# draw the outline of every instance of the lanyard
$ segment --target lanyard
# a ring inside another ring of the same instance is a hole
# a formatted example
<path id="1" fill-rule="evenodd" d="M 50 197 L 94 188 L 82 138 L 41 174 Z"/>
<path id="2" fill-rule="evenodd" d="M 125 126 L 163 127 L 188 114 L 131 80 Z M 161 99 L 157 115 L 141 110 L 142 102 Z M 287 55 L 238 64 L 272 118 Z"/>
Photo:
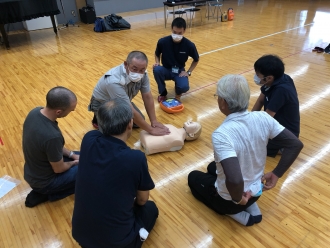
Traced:
<path id="1" fill-rule="evenodd" d="M 178 65 L 180 62 L 179 58 L 178 60 L 178 55 L 175 50 L 176 46 L 178 49 L 178 53 L 180 53 L 181 47 L 183 41 L 183 37 L 179 44 L 176 44 L 172 39 L 172 44 L 175 60 L 175 61 Z M 176 64 L 175 66 L 177 66 Z M 179 68 L 179 65 L 178 66 Z"/>

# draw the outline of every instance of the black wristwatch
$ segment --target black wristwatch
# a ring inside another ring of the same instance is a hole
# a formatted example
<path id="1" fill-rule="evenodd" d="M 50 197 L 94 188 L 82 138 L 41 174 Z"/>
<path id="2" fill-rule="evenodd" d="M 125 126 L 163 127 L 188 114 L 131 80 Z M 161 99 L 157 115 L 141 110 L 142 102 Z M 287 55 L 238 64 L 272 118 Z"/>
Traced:
<path id="1" fill-rule="evenodd" d="M 190 77 L 191 75 L 191 71 L 188 70 L 187 73 Z"/>

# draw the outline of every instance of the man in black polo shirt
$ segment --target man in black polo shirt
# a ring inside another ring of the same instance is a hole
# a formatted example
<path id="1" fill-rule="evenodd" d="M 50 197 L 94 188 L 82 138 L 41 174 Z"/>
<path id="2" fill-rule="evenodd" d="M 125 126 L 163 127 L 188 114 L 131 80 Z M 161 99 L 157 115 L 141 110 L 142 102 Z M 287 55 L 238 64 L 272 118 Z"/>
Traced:
<path id="1" fill-rule="evenodd" d="M 120 98 L 103 103 L 98 110 L 97 115 L 99 130 L 94 130 L 87 133 L 82 140 L 81 148 L 86 154 L 80 157 L 80 163 L 76 181 L 75 201 L 72 222 L 72 234 L 75 240 L 83 247 L 90 248 L 141 247 L 143 240 L 147 238 L 147 233 L 151 231 L 158 216 L 158 209 L 153 201 L 148 201 L 149 191 L 155 187 L 154 183 L 149 173 L 146 156 L 141 151 L 130 149 L 125 143 L 131 134 L 133 125 L 133 113 L 130 103 Z"/>
<path id="2" fill-rule="evenodd" d="M 293 133 L 297 137 L 299 137 L 300 129 L 300 121 L 299 102 L 297 92 L 293 81 L 291 77 L 284 73 L 285 68 L 282 60 L 277 55 L 264 55 L 255 62 L 254 67 L 256 73 L 254 77 L 254 80 L 257 85 L 261 85 L 261 92 L 252 110 L 253 111 L 260 111 L 263 107 L 266 112 L 273 117 L 282 125 Z M 267 155 L 274 158 L 282 147 L 280 147 L 270 140 L 269 141 L 267 147 Z"/>
<path id="3" fill-rule="evenodd" d="M 184 19 L 180 17 L 173 19 L 172 26 L 172 35 L 161 38 L 158 42 L 155 53 L 155 63 L 153 67 L 154 78 L 158 85 L 159 96 L 158 97 L 158 103 L 167 99 L 167 92 L 165 82 L 165 80 L 173 80 L 175 83 L 176 100 L 180 100 L 181 95 L 189 90 L 189 83 L 188 78 L 197 65 L 199 60 L 199 56 L 195 44 L 183 36 L 186 28 L 186 23 Z M 193 57 L 193 60 L 188 70 L 185 70 L 185 64 L 189 57 Z M 160 66 L 160 57 L 162 64 L 164 66 Z"/>

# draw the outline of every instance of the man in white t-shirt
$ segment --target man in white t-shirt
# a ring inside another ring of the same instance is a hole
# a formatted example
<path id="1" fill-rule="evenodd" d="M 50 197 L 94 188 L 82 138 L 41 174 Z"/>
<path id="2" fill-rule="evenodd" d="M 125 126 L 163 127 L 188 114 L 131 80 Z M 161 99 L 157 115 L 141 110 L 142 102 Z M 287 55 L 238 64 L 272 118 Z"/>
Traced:
<path id="1" fill-rule="evenodd" d="M 256 202 L 259 198 L 262 190 L 268 190 L 276 186 L 278 178 L 282 176 L 295 160 L 303 147 L 302 142 L 293 134 L 265 112 L 251 112 L 247 111 L 250 96 L 250 92 L 248 84 L 245 78 L 239 75 L 227 75 L 220 79 L 217 85 L 217 91 L 218 105 L 221 112 L 227 116 L 223 123 L 215 130 L 212 136 L 214 151 L 215 162 L 210 163 L 207 169 L 207 173 L 196 171 L 192 171 L 188 177 L 188 183 L 194 196 L 212 209 L 220 214 L 227 215 L 244 225 L 249 226 L 261 222 L 262 216 L 259 208 Z M 275 169 L 271 172 L 264 174 L 267 150 L 267 144 L 269 139 L 285 148 L 278 164 Z"/>

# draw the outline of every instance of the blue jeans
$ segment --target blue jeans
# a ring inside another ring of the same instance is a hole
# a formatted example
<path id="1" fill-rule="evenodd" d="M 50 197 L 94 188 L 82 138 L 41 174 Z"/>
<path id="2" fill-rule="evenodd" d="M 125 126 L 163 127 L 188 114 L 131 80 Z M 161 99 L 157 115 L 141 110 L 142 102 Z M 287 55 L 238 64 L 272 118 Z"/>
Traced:
<path id="1" fill-rule="evenodd" d="M 189 84 L 188 77 L 179 77 L 180 72 L 185 70 L 184 69 L 184 68 L 179 69 L 179 73 L 173 73 L 171 68 L 169 69 L 166 68 L 162 66 L 157 66 L 153 68 L 153 72 L 156 83 L 157 81 L 159 95 L 160 94 L 162 94 L 166 89 L 165 79 L 166 80 L 173 80 L 175 83 L 175 91 L 177 95 L 181 95 L 183 93 L 187 92 L 189 89 Z"/>
<path id="2" fill-rule="evenodd" d="M 54 201 L 62 199 L 66 197 L 75 193 L 75 186 L 76 178 L 78 167 L 78 165 L 74 165 L 68 170 L 62 173 L 57 173 L 49 185 L 41 189 L 34 189 L 35 191 L 39 193 L 48 195 L 48 197 L 50 201 Z M 63 157 L 64 162 L 73 161 L 72 159 L 65 157 Z M 74 153 L 79 155 L 81 153 L 76 151 Z"/>

